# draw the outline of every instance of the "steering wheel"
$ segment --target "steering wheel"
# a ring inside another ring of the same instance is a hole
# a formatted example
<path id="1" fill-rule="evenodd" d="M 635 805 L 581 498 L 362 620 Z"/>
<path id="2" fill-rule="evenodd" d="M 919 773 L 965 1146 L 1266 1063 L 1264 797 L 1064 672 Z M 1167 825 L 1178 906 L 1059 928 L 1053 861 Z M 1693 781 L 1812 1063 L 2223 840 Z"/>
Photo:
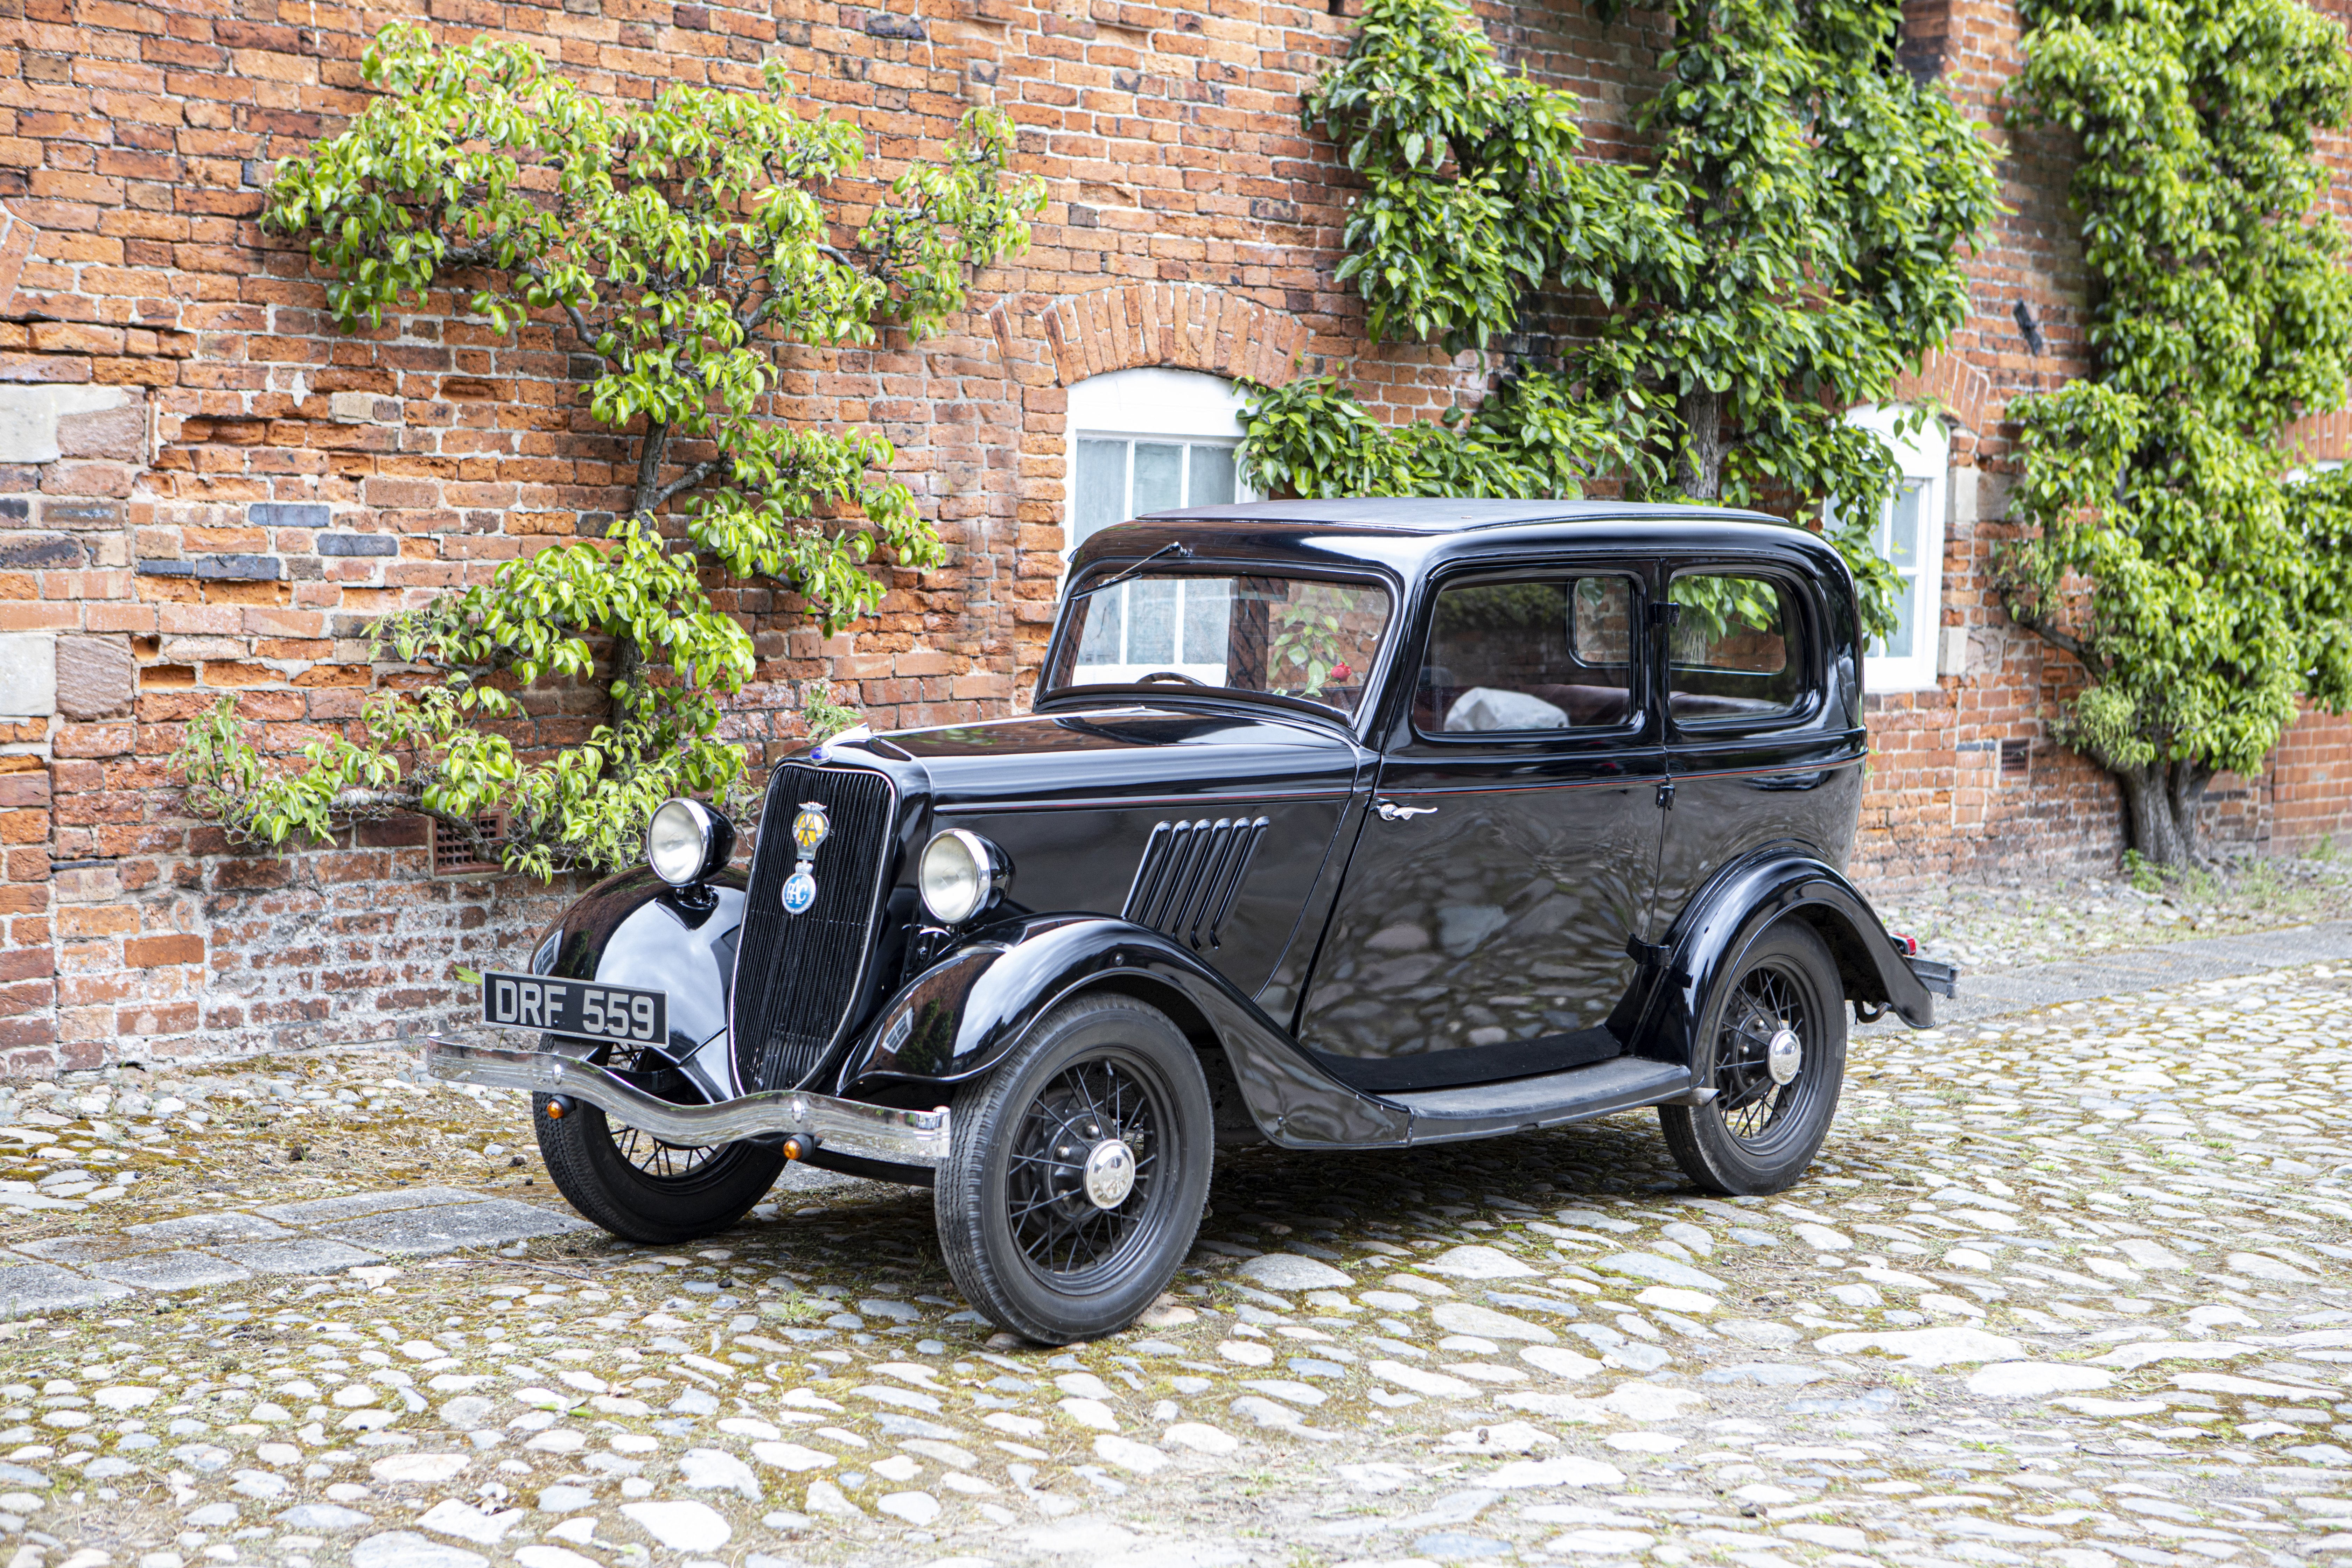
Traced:
<path id="1" fill-rule="evenodd" d="M 1197 687 L 1206 687 L 1208 683 L 1182 672 L 1175 670 L 1164 669 L 1147 673 L 1139 677 L 1136 683 L 1144 684 L 1165 680 L 1179 681 Z"/>

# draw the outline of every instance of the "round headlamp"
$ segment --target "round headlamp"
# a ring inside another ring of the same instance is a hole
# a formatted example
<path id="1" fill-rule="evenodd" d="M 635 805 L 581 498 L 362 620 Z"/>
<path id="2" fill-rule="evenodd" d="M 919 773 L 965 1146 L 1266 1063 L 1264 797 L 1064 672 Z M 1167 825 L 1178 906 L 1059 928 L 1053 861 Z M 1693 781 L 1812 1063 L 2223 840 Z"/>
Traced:
<path id="1" fill-rule="evenodd" d="M 723 868 L 731 857 L 735 836 L 730 821 L 697 801 L 673 797 L 656 810 L 646 829 L 646 858 L 649 867 L 665 881 L 677 887 L 698 882 Z"/>
<path id="2" fill-rule="evenodd" d="M 935 920 L 950 926 L 959 925 L 986 906 L 998 889 L 1002 859 L 985 841 L 964 829 L 947 829 L 934 835 L 923 852 L 919 870 L 919 889 L 924 906 Z"/>

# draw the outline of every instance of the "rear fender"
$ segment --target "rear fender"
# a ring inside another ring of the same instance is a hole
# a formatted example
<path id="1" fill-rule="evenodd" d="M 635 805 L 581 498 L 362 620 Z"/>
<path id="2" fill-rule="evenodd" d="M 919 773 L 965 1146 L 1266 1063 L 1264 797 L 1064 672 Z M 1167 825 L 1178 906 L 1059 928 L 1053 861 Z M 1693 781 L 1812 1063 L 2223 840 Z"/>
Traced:
<path id="1" fill-rule="evenodd" d="M 738 1097 L 728 1039 L 732 975 L 747 885 L 741 873 L 730 868 L 695 887 L 673 888 L 642 867 L 600 882 L 569 908 L 554 928 L 555 949 L 551 974 L 665 991 L 668 998 L 669 1041 L 663 1048 L 711 1100 Z"/>
<path id="2" fill-rule="evenodd" d="M 1699 1031 L 1706 1009 L 1724 976 L 1735 968 L 1751 942 L 1768 927 L 1783 918 L 1802 921 L 1822 937 L 1837 961 L 1843 994 L 1851 1001 L 1890 1007 L 1914 1028 L 1933 1025 L 1933 1000 L 1864 897 L 1837 870 L 1811 857 L 1783 852 L 1734 865 L 1709 886 L 1676 922 L 1663 946 L 1670 956 L 1643 1054 L 1690 1063 L 1699 1071 Z"/>
<path id="3" fill-rule="evenodd" d="M 1409 1113 L 1345 1086 L 1318 1066 L 1253 1002 L 1184 947 L 1150 930 L 1107 917 L 1045 917 L 994 930 L 931 966 L 888 1002 L 843 1067 L 841 1092 L 853 1098 L 878 1095 L 905 1085 L 948 1086 L 973 1079 L 996 1067 L 1060 1003 L 1089 990 L 1115 990 L 1160 1005 L 1201 1046 L 1222 1049 L 1252 1121 L 1267 1140 L 1289 1147 L 1359 1146 L 1404 1142 Z"/>

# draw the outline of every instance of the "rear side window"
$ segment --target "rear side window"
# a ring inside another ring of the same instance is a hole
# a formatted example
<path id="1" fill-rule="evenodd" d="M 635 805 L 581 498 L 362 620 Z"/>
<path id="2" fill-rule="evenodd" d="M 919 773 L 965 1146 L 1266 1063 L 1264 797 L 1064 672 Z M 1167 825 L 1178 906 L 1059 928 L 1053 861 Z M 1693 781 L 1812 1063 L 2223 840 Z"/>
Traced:
<path id="1" fill-rule="evenodd" d="M 1461 584 L 1439 594 L 1413 707 L 1414 728 L 1425 734 L 1521 733 L 1619 727 L 1633 717 L 1633 579 L 1619 574 Z"/>
<path id="2" fill-rule="evenodd" d="M 1804 622 L 1791 590 L 1772 578 L 1728 574 L 1689 574 L 1676 576 L 1670 584 L 1669 602 L 1675 607 L 1669 640 L 1669 711 L 1681 724 L 1733 723 L 1775 719 L 1794 712 L 1806 700 L 1810 679 L 1803 639 Z"/>

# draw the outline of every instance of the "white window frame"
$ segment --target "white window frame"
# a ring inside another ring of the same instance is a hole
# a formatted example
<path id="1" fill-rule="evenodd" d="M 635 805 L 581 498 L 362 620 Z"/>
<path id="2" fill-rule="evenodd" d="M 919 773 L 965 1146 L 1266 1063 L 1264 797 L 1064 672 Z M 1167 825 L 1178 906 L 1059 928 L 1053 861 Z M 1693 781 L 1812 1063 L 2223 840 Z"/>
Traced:
<path id="1" fill-rule="evenodd" d="M 1068 389 L 1066 447 L 1065 561 L 1077 546 L 1076 516 L 1079 445 L 1082 439 L 1124 440 L 1129 444 L 1128 498 L 1132 502 L 1132 445 L 1139 441 L 1161 441 L 1234 447 L 1239 445 L 1244 434 L 1240 417 L 1248 395 L 1231 380 L 1205 373 L 1152 367 L 1106 373 L 1078 382 Z M 1256 500 L 1236 475 L 1235 500 Z M 1184 466 L 1185 486 L 1190 489 L 1190 455 Z"/>
<path id="2" fill-rule="evenodd" d="M 1191 447 L 1237 447 L 1244 435 L 1240 417 L 1248 395 L 1229 379 L 1204 373 L 1150 366 L 1102 374 L 1076 383 L 1069 390 L 1066 448 L 1065 564 L 1078 544 L 1076 515 L 1080 441 L 1088 439 L 1127 442 L 1126 510 L 1133 517 L 1133 447 L 1138 442 L 1182 444 L 1188 449 L 1180 466 L 1185 495 L 1179 505 L 1190 505 Z M 1155 669 L 1172 668 L 1220 686 L 1226 677 L 1223 664 L 1196 666 L 1162 660 L 1087 667 L 1090 681 L 1134 679 Z M 1118 597 L 1122 641 L 1132 624 L 1129 584 L 1106 590 Z M 1234 498 L 1236 502 L 1257 499 L 1236 473 Z M 1183 621 L 1183 585 L 1180 584 L 1175 611 L 1180 635 Z"/>
<path id="3" fill-rule="evenodd" d="M 1916 486 L 1921 492 L 1916 570 L 1909 575 L 1916 594 L 1912 653 L 1901 657 L 1865 648 L 1864 680 L 1866 689 L 1883 691 L 1933 689 L 1937 685 L 1942 632 L 1942 572 L 1950 480 L 1950 436 L 1944 420 L 1930 411 L 1923 427 L 1897 436 L 1895 423 L 1916 411 L 1900 404 L 1852 408 L 1845 416 L 1850 424 L 1874 431 L 1891 449 L 1906 486 Z M 1873 541 L 1883 555 L 1888 547 L 1894 504 L 1892 496 L 1883 506 Z"/>

